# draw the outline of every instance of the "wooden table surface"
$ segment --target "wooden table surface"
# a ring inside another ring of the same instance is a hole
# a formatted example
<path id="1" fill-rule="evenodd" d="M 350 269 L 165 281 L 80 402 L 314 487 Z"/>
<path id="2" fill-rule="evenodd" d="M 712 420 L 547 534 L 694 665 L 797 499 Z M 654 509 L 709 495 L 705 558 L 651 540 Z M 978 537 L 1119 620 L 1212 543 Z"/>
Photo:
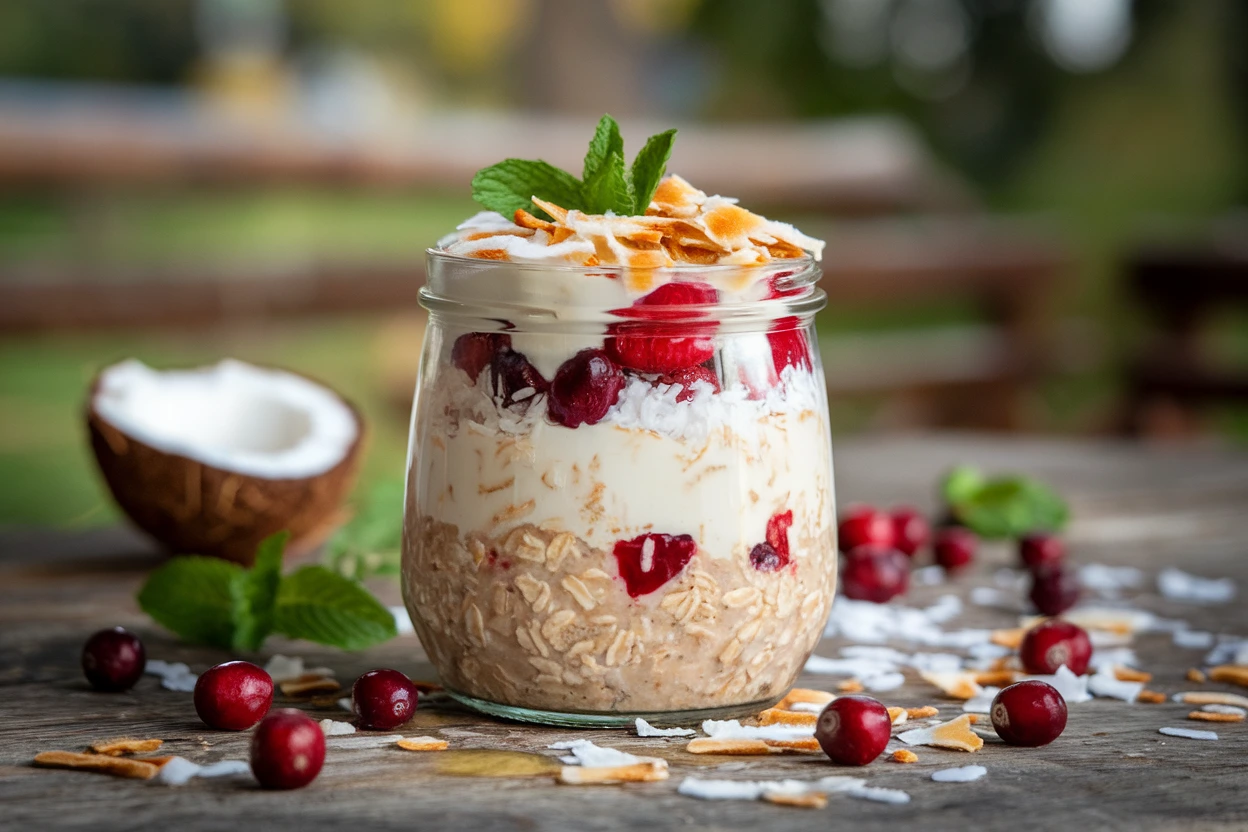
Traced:
<path id="1" fill-rule="evenodd" d="M 666 782 L 610 786 L 561 786 L 548 779 L 486 779 L 438 775 L 435 756 L 388 749 L 331 750 L 321 776 L 306 790 L 268 793 L 241 779 L 199 780 L 178 788 L 75 772 L 34 769 L 30 760 L 42 749 L 80 750 L 92 741 L 120 735 L 163 737 L 166 750 L 199 762 L 246 758 L 248 736 L 207 731 L 194 714 L 190 695 L 164 690 L 149 676 L 128 694 L 90 692 L 77 666 L 81 644 L 92 630 L 115 623 L 136 629 L 145 639 L 150 658 L 187 661 L 198 672 L 230 655 L 179 644 L 139 614 L 132 599 L 142 577 L 160 560 L 147 543 L 121 528 L 74 534 L 36 530 L 3 532 L 0 543 L 0 827 L 119 829 L 321 828 L 524 830 L 549 829 L 915 829 L 1248 829 L 1248 724 L 1208 725 L 1185 720 L 1190 706 L 1134 704 L 1102 699 L 1072 707 L 1067 733 L 1049 747 L 1025 751 L 990 741 L 976 754 L 919 747 L 920 764 L 905 766 L 881 760 L 862 770 L 839 768 L 814 755 L 730 759 L 688 755 L 679 740 L 639 739 L 630 732 L 574 732 L 493 721 L 450 709 L 423 708 L 404 734 L 440 733 L 454 747 L 543 751 L 552 742 L 576 737 L 669 759 L 672 777 Z M 1149 587 L 1129 597 L 1131 605 L 1217 633 L 1248 634 L 1248 607 L 1240 600 L 1215 607 L 1163 600 L 1152 584 L 1158 570 L 1169 563 L 1208 577 L 1231 576 L 1248 588 L 1248 456 L 1224 450 L 1155 451 L 1122 444 L 944 435 L 850 441 L 837 448 L 840 497 L 932 506 L 932 483 L 950 464 L 969 461 L 993 470 L 1025 471 L 1056 484 L 1074 504 L 1073 557 L 1080 562 L 1139 566 L 1148 573 Z M 689 776 L 761 779 L 853 774 L 912 795 L 909 805 L 889 805 L 833 795 L 823 811 L 746 802 L 694 800 L 675 793 L 680 780 Z M 271 640 L 265 653 L 282 652 L 331 666 L 343 681 L 375 666 L 395 666 L 420 679 L 433 675 L 414 636 L 405 636 L 360 655 Z M 1144 634 L 1135 639 L 1142 666 L 1156 675 L 1149 688 L 1170 693 L 1194 687 L 1183 675 L 1205 652 L 1175 648 L 1166 634 Z M 913 588 L 905 603 L 918 606 L 951 591 L 965 598 L 1013 556 L 1003 547 L 985 549 L 975 572 L 948 584 Z M 889 705 L 939 704 L 949 718 L 961 710 L 909 673 L 905 687 L 881 696 Z M 946 628 L 1014 626 L 1018 614 L 968 603 L 965 612 Z M 973 784 L 932 783 L 932 770 L 972 763 L 986 765 L 988 776 Z M 1220 741 L 1204 742 L 1159 735 L 1160 726 L 1216 728 Z M 806 675 L 802 684 L 832 689 L 836 679 Z M 817 653 L 834 657 L 842 643 L 825 639 Z M 311 709 L 316 717 L 345 717 L 343 711 Z"/>

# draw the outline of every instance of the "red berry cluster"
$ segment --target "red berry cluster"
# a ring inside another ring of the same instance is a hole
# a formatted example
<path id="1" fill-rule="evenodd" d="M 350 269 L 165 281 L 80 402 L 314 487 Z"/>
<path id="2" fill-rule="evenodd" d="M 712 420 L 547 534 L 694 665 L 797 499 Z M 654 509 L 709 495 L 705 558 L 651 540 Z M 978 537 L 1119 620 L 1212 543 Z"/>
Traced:
<path id="1" fill-rule="evenodd" d="M 1028 535 L 1019 541 L 1019 553 L 1021 565 L 1030 572 L 1031 582 L 1029 598 L 1039 612 L 1047 616 L 1059 615 L 1074 606 L 1082 593 L 1075 570 L 1066 564 L 1066 548 L 1063 541 L 1055 535 L 1041 532 Z"/>

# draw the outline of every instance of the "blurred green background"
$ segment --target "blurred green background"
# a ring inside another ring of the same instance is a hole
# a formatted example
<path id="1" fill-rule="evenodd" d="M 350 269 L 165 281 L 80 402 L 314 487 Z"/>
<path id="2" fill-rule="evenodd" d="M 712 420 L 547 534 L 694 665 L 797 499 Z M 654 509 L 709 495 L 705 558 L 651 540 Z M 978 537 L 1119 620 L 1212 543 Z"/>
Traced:
<path id="1" fill-rule="evenodd" d="M 13 0 L 0 6 L 0 137 L 28 116 L 39 130 L 62 115 L 105 114 L 118 98 L 175 119 L 191 100 L 226 123 L 281 137 L 290 125 L 346 147 L 401 140 L 409 124 L 449 114 L 500 114 L 498 146 L 507 147 L 506 117 L 575 121 L 587 137 L 597 116 L 708 126 L 801 125 L 811 120 L 885 114 L 909 126 L 938 168 L 973 196 L 969 205 L 923 207 L 921 200 L 868 211 L 780 201 L 773 213 L 802 223 L 854 229 L 862 221 L 904 230 L 929 214 L 1017 219 L 1038 225 L 1070 258 L 1044 312 L 1054 351 L 1073 354 L 1027 384 L 1019 430 L 1113 433 L 1124 387 L 1123 364 L 1149 324 L 1122 278 L 1129 253 L 1141 242 L 1244 239 L 1248 163 L 1248 5 L 1234 0 L 780 0 L 622 0 L 593 4 L 554 0 L 111 0 Z M 422 250 L 474 210 L 466 181 L 435 175 L 397 181 L 297 175 L 127 179 L 125 170 L 98 177 L 42 159 L 38 177 L 23 173 L 29 160 L 0 143 L 0 293 L 59 286 L 68 293 L 170 272 L 190 282 L 250 272 L 292 274 L 320 262 L 419 264 Z M 400 475 L 417 319 L 386 308 L 275 317 L 243 309 L 194 325 L 92 325 L 59 317 L 51 301 L 34 322 L 13 318 L 0 337 L 0 524 L 92 525 L 116 519 L 89 458 L 82 418 L 86 387 L 98 368 L 131 355 L 158 366 L 194 365 L 227 356 L 299 369 L 330 383 L 361 406 L 372 426 L 364 484 Z M 826 337 L 973 324 L 983 316 L 979 305 L 957 296 L 898 296 L 832 307 L 819 321 Z M 902 417 L 884 384 L 859 395 L 834 396 L 835 432 L 925 428 L 923 416 Z M 1248 318 L 1228 307 L 1202 333 L 1201 350 L 1220 365 L 1248 364 Z M 1248 439 L 1246 408 L 1232 402 L 1204 408 L 1184 426 L 1185 439 L 1240 442 Z"/>

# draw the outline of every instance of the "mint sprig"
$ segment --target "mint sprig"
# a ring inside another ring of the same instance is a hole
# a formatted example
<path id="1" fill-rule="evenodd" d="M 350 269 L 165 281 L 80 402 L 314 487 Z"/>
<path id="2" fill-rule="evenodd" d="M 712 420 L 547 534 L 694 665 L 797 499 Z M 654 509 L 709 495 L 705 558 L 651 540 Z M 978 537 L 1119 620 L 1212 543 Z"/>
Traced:
<path id="1" fill-rule="evenodd" d="M 362 649 L 396 636 L 395 620 L 389 611 L 359 584 L 322 566 L 304 566 L 283 578 L 280 563 L 289 533 L 281 532 L 265 539 L 258 547 L 255 565 L 250 569 L 215 558 L 195 556 L 176 557 L 153 573 L 136 596 L 140 607 L 157 622 L 188 642 L 240 651 L 257 651 L 272 632 L 350 650 Z"/>
<path id="2" fill-rule="evenodd" d="M 942 494 L 956 519 L 984 538 L 992 539 L 1015 538 L 1037 531 L 1060 531 L 1069 518 L 1069 509 L 1065 501 L 1052 489 L 1039 481 L 1024 476 L 1003 476 L 989 479 L 970 466 L 961 466 L 948 473 L 942 484 Z"/>
<path id="3" fill-rule="evenodd" d="M 673 129 L 651 136 L 630 167 L 626 167 L 623 142 L 617 122 L 608 114 L 600 119 L 584 160 L 581 179 L 542 160 L 508 159 L 478 171 L 472 182 L 472 197 L 485 208 L 511 218 L 519 208 L 542 215 L 532 204 L 532 198 L 537 197 L 569 209 L 576 209 L 592 214 L 611 212 L 623 216 L 644 214 L 665 171 L 676 133 Z"/>

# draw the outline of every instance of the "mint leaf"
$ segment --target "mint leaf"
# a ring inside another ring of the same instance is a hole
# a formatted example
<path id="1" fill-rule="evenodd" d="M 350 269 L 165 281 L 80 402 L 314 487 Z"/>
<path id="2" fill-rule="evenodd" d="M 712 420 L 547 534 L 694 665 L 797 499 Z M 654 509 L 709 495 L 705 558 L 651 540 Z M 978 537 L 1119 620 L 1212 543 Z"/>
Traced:
<path id="1" fill-rule="evenodd" d="M 666 165 L 670 157 L 676 133 L 674 128 L 650 137 L 631 165 L 630 176 L 637 214 L 644 214 L 666 170 Z"/>
<path id="2" fill-rule="evenodd" d="M 1036 531 L 1058 531 L 1067 523 L 1069 511 L 1066 503 L 1049 487 L 1033 479 L 1017 476 L 999 477 L 985 481 L 974 469 L 957 469 L 946 478 L 943 489 L 955 517 L 978 534 L 988 539 L 1017 538 Z"/>
<path id="3" fill-rule="evenodd" d="M 240 596 L 232 647 L 237 650 L 257 651 L 273 628 L 273 611 L 280 584 L 283 553 L 290 535 L 288 531 L 282 531 L 265 538 L 258 546 L 253 567 L 245 573 L 238 585 Z"/>
<path id="4" fill-rule="evenodd" d="M 395 577 L 399 576 L 405 484 L 401 477 L 377 482 L 357 504 L 354 517 L 335 534 L 326 548 L 326 564 L 340 574 L 358 581 L 368 577 Z"/>
<path id="5" fill-rule="evenodd" d="M 240 615 L 240 598 L 245 594 L 242 585 L 246 578 L 245 570 L 237 564 L 211 557 L 182 556 L 174 558 L 151 574 L 137 596 L 139 607 L 157 622 L 188 642 L 226 648 L 233 648 L 236 624 Z"/>
<path id="6" fill-rule="evenodd" d="M 531 200 L 534 196 L 565 207 L 578 206 L 581 202 L 581 183 L 572 175 L 541 160 L 508 159 L 477 172 L 472 181 L 472 197 L 486 209 L 495 211 L 510 219 L 519 208 L 544 217 L 544 212 L 537 211 Z"/>
<path id="7" fill-rule="evenodd" d="M 598 124 L 594 136 L 591 140 L 584 162 L 582 177 L 582 181 L 587 183 L 592 180 L 613 152 L 621 158 L 621 165 L 624 155 L 624 147 L 618 124 L 609 114 L 604 114 Z"/>
<path id="8" fill-rule="evenodd" d="M 350 650 L 363 649 L 396 636 L 394 616 L 360 585 L 321 566 L 305 566 L 285 577 L 279 588 L 274 615 L 274 628 L 285 635 Z"/>
<path id="9" fill-rule="evenodd" d="M 620 216 L 631 216 L 634 212 L 634 201 L 631 185 L 626 176 L 623 156 L 613 150 L 592 178 L 584 183 L 582 193 L 586 212 L 601 214 L 609 210 Z"/>

